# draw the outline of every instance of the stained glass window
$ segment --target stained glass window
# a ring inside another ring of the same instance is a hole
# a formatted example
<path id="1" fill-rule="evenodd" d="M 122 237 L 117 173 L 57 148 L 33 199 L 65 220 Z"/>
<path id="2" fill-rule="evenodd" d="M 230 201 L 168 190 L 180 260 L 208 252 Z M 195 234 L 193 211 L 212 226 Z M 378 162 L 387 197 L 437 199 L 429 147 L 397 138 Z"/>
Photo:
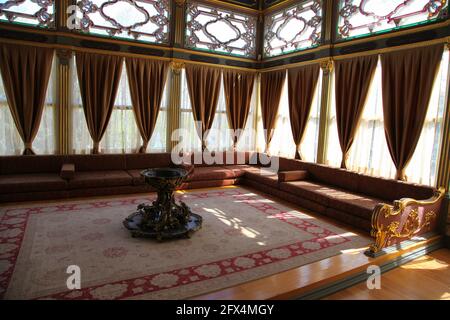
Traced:
<path id="1" fill-rule="evenodd" d="M 77 9 L 78 27 L 82 32 L 119 38 L 129 39 L 155 43 L 161 43 L 165 44 L 169 42 L 169 26 L 170 0 L 111 0 L 107 1 L 103 0 L 77 0 Z"/>
<path id="2" fill-rule="evenodd" d="M 370 35 L 395 29 L 399 29 L 415 25 L 428 23 L 444 19 L 448 12 L 448 0 L 346 0 L 340 0 L 339 7 L 339 14 L 337 35 L 339 39 L 348 39 Z"/>
<path id="3" fill-rule="evenodd" d="M 188 2 L 186 21 L 186 47 L 202 50 L 212 51 L 225 54 L 249 57 L 256 57 L 256 52 L 255 46 L 256 38 L 256 31 L 257 17 L 208 6 L 200 3 Z"/>
<path id="4" fill-rule="evenodd" d="M 267 57 L 275 56 L 289 53 L 317 46 L 320 44 L 321 39 L 322 17 L 322 0 L 315 0 L 313 1 L 302 1 L 295 5 L 275 12 L 265 17 L 264 38 L 264 56 Z"/>
<path id="5" fill-rule="evenodd" d="M 13 23 L 37 26 L 50 28 L 54 27 L 55 17 L 55 13 L 54 0 L 0 0 L 0 21 L 4 21 Z"/>

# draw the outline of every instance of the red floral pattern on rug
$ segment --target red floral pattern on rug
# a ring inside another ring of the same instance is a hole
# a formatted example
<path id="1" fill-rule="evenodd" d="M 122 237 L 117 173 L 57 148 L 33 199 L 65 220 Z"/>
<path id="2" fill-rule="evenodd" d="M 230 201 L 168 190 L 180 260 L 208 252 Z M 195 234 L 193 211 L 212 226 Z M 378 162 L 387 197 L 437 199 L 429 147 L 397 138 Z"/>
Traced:
<path id="1" fill-rule="evenodd" d="M 290 244 L 215 261 L 209 263 L 189 266 L 173 270 L 87 287 L 80 290 L 62 292 L 41 297 L 41 299 L 121 299 L 133 297 L 170 288 L 174 288 L 231 275 L 255 268 L 269 265 L 346 243 L 352 240 L 316 224 L 311 220 L 298 218 L 298 213 L 291 210 L 281 210 L 276 203 L 263 203 L 254 200 L 256 195 L 240 188 L 223 190 L 188 193 L 182 196 L 184 201 L 194 201 L 198 199 L 229 197 L 238 197 L 240 203 L 255 209 L 261 213 L 288 224 L 311 235 L 311 239 L 295 242 Z M 45 213 L 57 214 L 51 221 L 58 223 L 58 213 L 91 209 L 137 205 L 143 202 L 150 202 L 154 197 L 142 198 L 54 205 L 28 208 L 16 208 L 6 209 L 0 221 L 0 298 L 3 298 L 12 276 L 30 216 Z M 126 248 L 118 246 L 109 248 L 103 251 L 103 255 L 112 260 L 127 256 L 128 252 Z M 71 249 L 66 245 L 56 245 L 47 249 L 48 254 L 63 252 Z M 82 238 L 93 242 L 106 236 L 101 233 L 89 233 Z M 219 250 L 218 246 L 206 243 L 203 247 L 204 252 L 213 252 Z M 167 257 L 176 259 L 181 253 L 177 250 L 172 250 L 164 253 Z M 106 224 L 114 222 L 112 219 L 94 219 L 93 224 Z M 236 233 L 235 229 L 225 227 L 223 233 L 233 237 Z M 46 236 L 55 237 L 61 236 L 56 230 Z"/>

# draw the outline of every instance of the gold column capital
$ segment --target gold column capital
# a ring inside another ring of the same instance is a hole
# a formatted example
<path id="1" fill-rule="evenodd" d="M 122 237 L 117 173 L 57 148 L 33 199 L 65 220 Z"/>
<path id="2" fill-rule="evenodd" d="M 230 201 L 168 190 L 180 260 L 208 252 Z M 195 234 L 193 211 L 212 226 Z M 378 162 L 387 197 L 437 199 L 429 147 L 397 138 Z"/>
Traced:
<path id="1" fill-rule="evenodd" d="M 187 0 L 175 0 L 175 2 L 176 6 L 181 7 L 185 5 L 186 1 Z"/>
<path id="2" fill-rule="evenodd" d="M 327 59 L 320 62 L 320 66 L 324 73 L 326 75 L 330 74 L 333 69 L 334 61 L 331 59 Z"/>
<path id="3" fill-rule="evenodd" d="M 181 70 L 185 67 L 185 63 L 183 62 L 176 62 L 174 61 L 170 63 L 170 66 L 174 74 L 178 75 L 181 74 Z"/>
<path id="4" fill-rule="evenodd" d="M 69 64 L 70 66 L 70 61 L 72 57 L 72 51 L 67 49 L 57 49 L 56 52 L 56 54 L 59 60 L 60 64 L 68 66 Z"/>

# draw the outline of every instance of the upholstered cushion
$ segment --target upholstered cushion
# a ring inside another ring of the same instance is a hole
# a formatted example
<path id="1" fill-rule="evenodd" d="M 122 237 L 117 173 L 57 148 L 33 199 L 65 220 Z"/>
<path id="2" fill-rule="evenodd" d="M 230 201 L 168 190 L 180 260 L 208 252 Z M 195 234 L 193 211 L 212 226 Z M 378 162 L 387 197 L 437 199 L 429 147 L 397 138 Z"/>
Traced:
<path id="1" fill-rule="evenodd" d="M 359 174 L 354 172 L 349 171 L 338 168 L 335 168 L 323 165 L 310 163 L 304 163 L 312 179 L 323 184 L 330 185 L 342 188 L 354 192 L 358 192 Z"/>
<path id="2" fill-rule="evenodd" d="M 278 178 L 279 182 L 285 182 L 294 181 L 307 180 L 308 178 L 308 172 L 303 170 L 297 170 L 295 171 L 283 171 L 278 173 Z"/>
<path id="3" fill-rule="evenodd" d="M 59 174 L 61 167 L 64 162 L 64 157 L 55 155 L 31 155 L 29 156 L 4 156 L 0 157 L 0 174 L 6 175 L 10 174 L 33 173 L 55 173 Z"/>
<path id="4" fill-rule="evenodd" d="M 324 195 L 331 190 L 328 186 L 320 184 L 315 182 L 309 181 L 294 181 L 292 182 L 286 182 L 280 183 L 280 188 L 284 191 L 289 192 L 296 195 L 319 203 L 325 206 L 328 206 L 328 198 Z"/>
<path id="5" fill-rule="evenodd" d="M 363 193 L 371 196 L 389 201 L 399 200 L 402 198 L 412 198 L 422 200 L 432 197 L 434 189 L 432 187 L 408 183 L 403 182 L 390 179 L 378 178 L 360 174 L 359 177 L 359 193 Z"/>
<path id="6" fill-rule="evenodd" d="M 169 167 L 172 165 L 171 158 L 171 153 L 155 153 L 153 154 L 129 154 L 125 155 L 126 159 L 126 167 L 128 170 L 139 169 L 156 168 L 165 167 Z"/>
<path id="7" fill-rule="evenodd" d="M 348 212 L 349 214 L 356 215 L 364 219 L 371 220 L 374 208 L 380 203 L 385 203 L 385 201 L 367 196 L 352 193 L 337 189 L 329 192 L 325 195 L 329 200 L 327 206 L 337 209 L 341 211 Z"/>
<path id="8" fill-rule="evenodd" d="M 377 204 L 386 202 L 386 201 L 368 196 L 354 193 L 332 186 L 323 185 L 307 181 L 298 181 L 292 182 L 280 183 L 280 188 L 285 191 L 296 194 L 300 196 L 317 202 L 328 207 L 331 207 L 348 213 L 352 215 L 356 215 L 365 219 L 371 219 L 373 210 Z"/>
<path id="9" fill-rule="evenodd" d="M 8 194 L 9 193 L 33 192 L 44 191 L 57 191 L 66 189 L 68 183 L 60 177 L 58 173 L 39 173 L 32 173 L 34 174 L 12 175 L 0 175 L 0 193 Z"/>
<path id="10" fill-rule="evenodd" d="M 61 169 L 60 176 L 65 180 L 72 180 L 75 174 L 75 165 L 73 164 L 66 163 L 64 164 L 63 164 Z"/>
<path id="11" fill-rule="evenodd" d="M 279 167 L 280 171 L 289 171 L 306 170 L 305 168 L 305 164 L 303 161 L 292 159 L 280 157 L 279 160 Z"/>
<path id="12" fill-rule="evenodd" d="M 239 178 L 244 176 L 247 171 L 252 170 L 253 167 L 249 165 L 230 165 L 226 166 L 223 166 L 224 168 L 232 171 L 234 175 L 235 178 Z"/>
<path id="13" fill-rule="evenodd" d="M 90 188 L 118 186 L 132 185 L 134 179 L 125 171 L 118 170 L 114 171 L 100 171 L 82 172 L 76 171 L 74 178 L 69 182 L 69 189 Z"/>
<path id="14" fill-rule="evenodd" d="M 429 186 L 410 183 L 405 182 L 401 181 L 396 181 L 397 185 L 396 188 L 395 199 L 392 200 L 399 200 L 403 198 L 411 198 L 419 200 L 425 200 L 431 198 L 434 194 L 435 188 Z"/>
<path id="15" fill-rule="evenodd" d="M 145 183 L 145 179 L 141 174 L 141 172 L 144 170 L 139 169 L 136 169 L 132 170 L 127 170 L 127 172 L 132 178 L 133 185 L 137 186 L 146 184 Z"/>
<path id="16" fill-rule="evenodd" d="M 90 171 L 116 170 L 125 170 L 126 166 L 125 155 L 119 154 L 110 155 L 106 154 L 102 154 L 100 155 L 72 155 L 68 156 L 65 160 L 66 163 L 73 163 L 75 166 L 75 172 Z"/>
<path id="17" fill-rule="evenodd" d="M 245 177 L 247 179 L 252 180 L 265 185 L 271 186 L 275 188 L 278 188 L 278 174 L 277 174 L 272 171 L 268 169 L 264 168 L 253 167 L 246 170 Z"/>
<path id="18" fill-rule="evenodd" d="M 358 216 L 349 214 L 340 210 L 330 207 L 323 213 L 327 216 L 331 218 L 339 221 L 343 223 L 343 226 L 348 225 L 350 225 L 365 231 L 365 232 L 369 233 L 371 230 L 371 220 L 369 219 L 365 219 Z"/>
<path id="19" fill-rule="evenodd" d="M 188 176 L 193 175 L 195 170 L 195 166 L 191 164 L 185 163 L 181 163 L 181 164 L 174 166 L 177 167 L 181 168 L 185 170 L 188 174 Z"/>
<path id="20" fill-rule="evenodd" d="M 232 170 L 227 169 L 223 167 L 217 166 L 214 166 L 210 167 L 197 167 L 194 169 L 194 173 L 190 176 L 189 176 L 187 180 L 190 181 L 200 181 L 215 180 L 234 179 L 235 176 Z"/>

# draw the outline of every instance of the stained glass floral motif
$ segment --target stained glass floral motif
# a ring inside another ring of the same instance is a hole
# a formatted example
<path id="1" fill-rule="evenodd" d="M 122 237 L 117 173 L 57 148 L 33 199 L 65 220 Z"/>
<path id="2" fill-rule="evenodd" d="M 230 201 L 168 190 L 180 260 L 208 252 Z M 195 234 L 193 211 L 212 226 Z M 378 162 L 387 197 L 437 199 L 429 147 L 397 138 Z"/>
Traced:
<path id="1" fill-rule="evenodd" d="M 339 9 L 339 15 L 337 35 L 341 39 L 360 37 L 374 34 L 400 28 L 437 21 L 445 18 L 448 13 L 448 4 L 447 0 L 351 0 L 340 0 Z"/>
<path id="2" fill-rule="evenodd" d="M 8 22 L 42 27 L 53 28 L 55 20 L 55 0 L 0 0 L 0 21 L 4 21 Z"/>
<path id="3" fill-rule="evenodd" d="M 167 44 L 169 41 L 169 28 L 170 0 L 80 0 L 76 2 L 78 7 L 77 16 L 79 23 L 79 28 L 82 32 L 119 38 L 131 39 L 148 42 Z"/>
<path id="4" fill-rule="evenodd" d="M 293 6 L 275 12 L 265 17 L 264 36 L 264 57 L 276 56 L 313 47 L 320 45 L 321 40 L 322 18 L 322 0 L 316 0 L 312 1 L 303 1 Z"/>
<path id="5" fill-rule="evenodd" d="M 189 2 L 187 6 L 186 23 L 186 34 L 185 45 L 190 48 L 211 51 L 225 54 L 249 57 L 256 57 L 256 52 L 255 46 L 256 40 L 256 33 L 257 17 L 242 13 L 234 12 L 193 2 Z"/>

